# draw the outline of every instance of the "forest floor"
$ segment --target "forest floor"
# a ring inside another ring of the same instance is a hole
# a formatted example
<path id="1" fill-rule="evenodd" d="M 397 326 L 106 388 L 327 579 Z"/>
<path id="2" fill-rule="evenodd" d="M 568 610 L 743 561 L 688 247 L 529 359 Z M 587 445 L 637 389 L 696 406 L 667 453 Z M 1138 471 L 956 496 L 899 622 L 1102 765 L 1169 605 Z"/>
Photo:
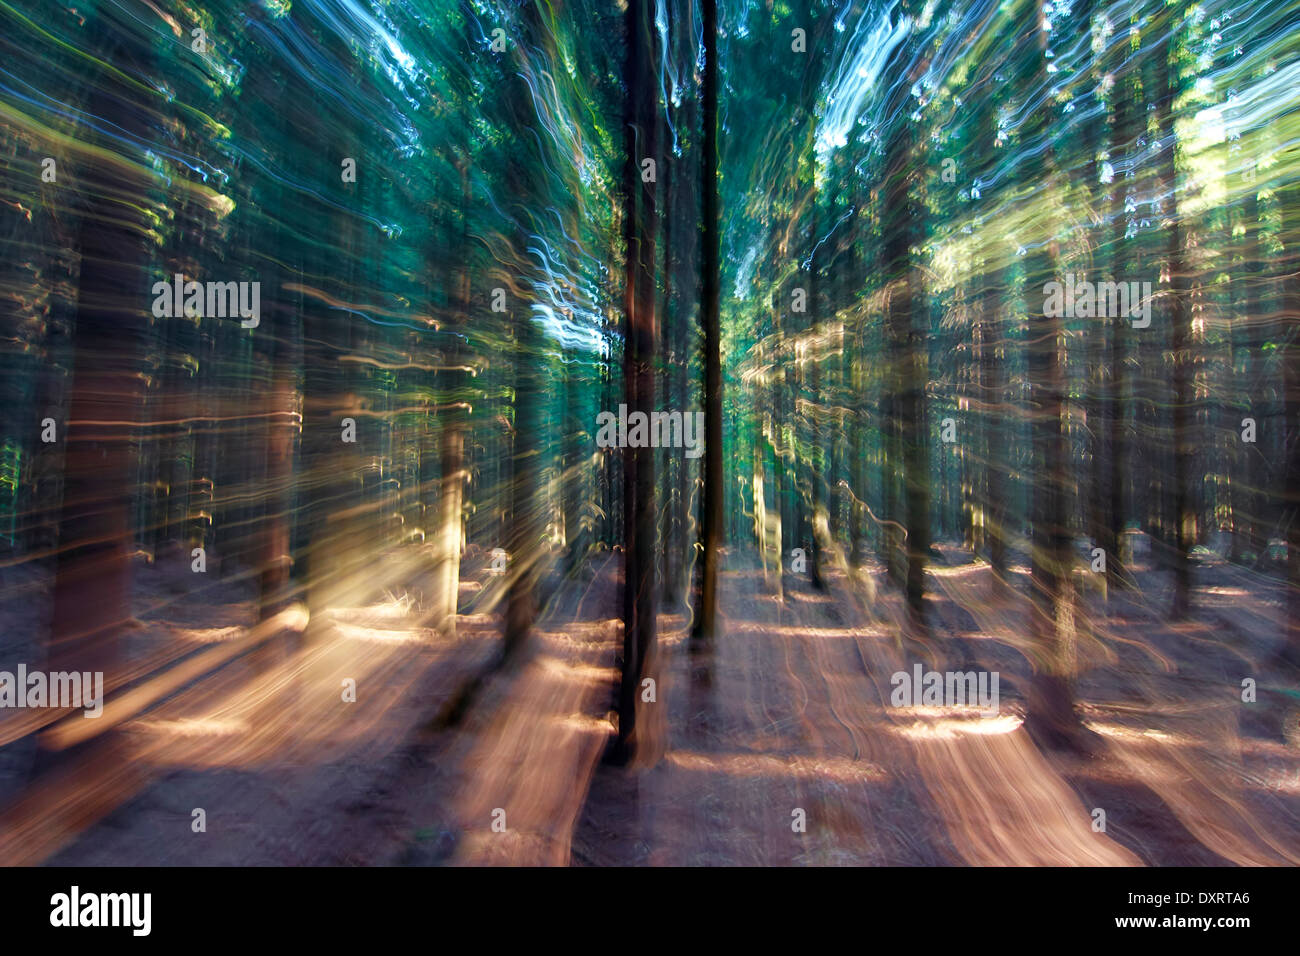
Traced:
<path id="1" fill-rule="evenodd" d="M 1170 575 L 1137 565 L 1141 590 L 1103 596 L 1079 577 L 1079 708 L 1101 744 L 1086 758 L 1038 747 L 1022 723 L 1029 668 L 1027 567 L 1012 567 L 1013 591 L 995 599 L 987 565 L 954 548 L 942 548 L 927 580 L 930 641 L 902 641 L 903 607 L 878 566 L 830 573 L 825 592 L 787 574 L 783 599 L 754 564 L 730 555 L 721 588 L 721 631 L 706 653 L 691 651 L 681 609 L 663 608 L 655 660 L 656 701 L 640 705 L 636 763 L 624 768 L 604 764 L 620 629 L 620 556 L 600 553 L 555 591 L 520 658 L 487 678 L 454 727 L 437 719 L 499 652 L 499 618 L 484 608 L 461 616 L 456 639 L 439 638 L 424 624 L 430 564 L 406 556 L 370 565 L 386 574 L 312 618 L 305 631 L 219 667 L 35 776 L 31 734 L 0 748 L 0 862 L 75 865 L 579 864 L 1211 865 L 1300 863 L 1300 705 L 1295 676 L 1270 664 L 1281 637 L 1285 584 L 1207 556 L 1197 566 L 1193 616 L 1169 624 Z M 138 626 L 129 637 L 135 673 L 152 674 L 245 633 L 256 617 L 251 582 L 216 582 L 196 596 L 188 580 L 141 568 L 137 575 Z M 890 675 L 921 661 L 928 670 L 988 670 L 1000 673 L 1000 710 L 890 707 Z M 39 633 L 41 581 L 10 575 L 10 635 Z M 481 560 L 467 560 L 462 589 L 470 604 L 496 586 Z M 9 640 L 5 655 L 35 664 L 34 647 Z M 1258 702 L 1242 703 L 1241 681 L 1257 680 Z M 0 738 L 14 733 L 13 712 L 0 719 Z M 340 687 L 355 680 L 356 703 L 345 702 Z"/>

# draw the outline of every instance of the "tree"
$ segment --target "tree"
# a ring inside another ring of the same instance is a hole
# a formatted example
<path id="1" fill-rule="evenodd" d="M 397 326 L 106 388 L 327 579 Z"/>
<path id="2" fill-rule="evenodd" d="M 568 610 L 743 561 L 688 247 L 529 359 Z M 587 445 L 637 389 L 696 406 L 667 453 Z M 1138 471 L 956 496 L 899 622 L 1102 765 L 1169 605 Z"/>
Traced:
<path id="1" fill-rule="evenodd" d="M 50 671 L 103 672 L 105 688 L 112 690 L 121 679 L 122 639 L 131 619 L 132 502 L 136 463 L 134 440 L 140 412 L 142 354 L 147 335 L 148 223 L 144 207 L 136 200 L 153 186 L 144 153 L 152 134 L 148 121 L 155 104 L 142 85 L 130 81 L 127 70 L 147 72 L 152 65 L 149 47 L 123 35 L 102 11 L 91 22 L 89 34 L 104 40 L 103 61 L 118 67 L 101 69 L 91 79 L 85 113 L 117 132 L 116 141 L 105 134 L 89 133 L 97 145 L 78 177 L 81 205 L 77 250 L 80 258 L 70 402 L 65 422 L 55 422 L 64 437 L 63 493 L 47 665 Z"/>
<path id="2" fill-rule="evenodd" d="M 1190 390 L 1192 344 L 1184 264 L 1183 227 L 1179 215 L 1178 180 L 1176 164 L 1178 142 L 1174 108 L 1178 90 L 1174 24 L 1167 21 L 1164 36 L 1165 50 L 1159 61 L 1163 82 L 1157 106 L 1158 121 L 1163 139 L 1163 190 L 1168 199 L 1167 269 L 1170 279 L 1169 315 L 1173 372 L 1173 518 L 1175 523 L 1174 588 L 1171 616 L 1176 619 L 1186 618 L 1190 610 L 1191 574 L 1190 557 L 1195 541 L 1196 514 L 1189 486 L 1192 454 L 1189 421 L 1192 398 Z"/>
<path id="3" fill-rule="evenodd" d="M 704 496 L 702 508 L 702 570 L 693 637 L 699 640 L 710 640 L 717 630 L 717 594 L 723 515 L 724 474 L 722 440 L 722 400 L 719 298 L 720 293 L 717 123 L 718 115 L 717 15 L 716 0 L 701 0 L 704 65 L 702 93 L 701 204 L 701 321 L 703 328 L 703 352 L 705 419 Z"/>
<path id="4" fill-rule="evenodd" d="M 627 50 L 624 75 L 625 105 L 624 231 L 626 288 L 624 296 L 625 332 L 624 357 L 625 395 L 629 415 L 638 411 L 647 416 L 655 407 L 654 363 L 657 349 L 657 330 L 654 267 L 658 221 L 654 177 L 646 175 L 645 159 L 660 166 L 656 85 L 651 77 L 654 61 L 654 14 L 650 0 L 629 0 L 626 16 Z M 625 448 L 624 491 L 624 534 L 625 550 L 622 678 L 619 695 L 619 724 L 615 756 L 626 761 L 634 752 L 636 708 L 646 665 L 653 651 L 656 624 L 655 553 L 656 542 L 655 459 L 652 447 Z"/>
<path id="5" fill-rule="evenodd" d="M 929 60 L 917 55 L 913 42 L 903 42 L 896 48 L 888 75 L 896 77 L 895 95 L 889 111 L 893 116 L 883 173 L 885 183 L 883 243 L 884 273 L 887 284 L 887 326 L 892 380 L 886 417 L 887 435 L 886 462 L 892 453 L 903 472 L 904 540 L 890 548 L 903 582 L 910 624 L 919 631 L 925 631 L 924 578 L 930 547 L 929 438 L 925 393 L 928 361 L 924 335 L 917 330 L 917 300 L 922 297 L 919 274 L 912 259 L 911 247 L 920 223 L 919 203 L 915 200 L 914 135 L 907 107 L 913 85 L 920 76 Z"/>
<path id="6" fill-rule="evenodd" d="M 1077 640 L 1072 573 L 1072 539 L 1067 508 L 1069 452 L 1066 426 L 1065 328 L 1061 309 L 1048 309 L 1044 290 L 1054 271 L 1055 237 L 1050 234 L 1036 236 L 1036 248 L 1026 266 L 1026 307 L 1029 318 L 1029 380 L 1032 390 L 1032 434 L 1034 477 L 1031 513 L 1031 574 L 1033 601 L 1032 626 L 1039 647 L 1026 724 L 1051 746 L 1080 748 L 1085 740 L 1084 728 L 1074 709 L 1073 678 L 1076 664 Z M 1033 110 L 1023 143 L 1041 154 L 1042 168 L 1050 186 L 1056 186 L 1055 148 L 1050 99 L 1044 97 Z M 1045 78 L 1048 59 L 1047 32 L 1039 25 L 1047 22 L 1042 0 L 1033 0 L 1025 37 L 1033 42 L 1039 56 L 1029 59 L 1025 73 Z M 1025 91 L 1034 89 L 1027 81 Z"/>

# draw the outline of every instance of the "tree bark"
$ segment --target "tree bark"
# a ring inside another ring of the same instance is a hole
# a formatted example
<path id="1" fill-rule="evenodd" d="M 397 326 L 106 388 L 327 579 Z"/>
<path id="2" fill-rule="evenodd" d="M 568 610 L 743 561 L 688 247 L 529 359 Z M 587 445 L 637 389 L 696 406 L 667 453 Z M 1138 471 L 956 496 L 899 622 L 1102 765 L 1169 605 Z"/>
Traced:
<path id="1" fill-rule="evenodd" d="M 704 480 L 701 535 L 703 548 L 701 580 L 693 637 L 697 640 L 711 640 L 717 631 L 717 595 L 723 516 L 722 386 L 721 377 L 719 301 L 720 297 L 719 258 L 720 254 L 718 184 L 717 110 L 718 106 L 717 21 L 716 0 L 701 0 L 703 40 L 705 57 L 702 90 L 702 107 L 701 218 L 701 322 L 703 326 L 703 346 L 705 425 Z"/>
<path id="2" fill-rule="evenodd" d="M 627 53 L 625 63 L 625 196 L 624 225 L 626 282 L 624 298 L 626 329 L 624 364 L 626 402 L 629 414 L 639 411 L 647 415 L 654 409 L 657 331 L 654 271 L 657 219 L 655 184 L 643 177 L 642 160 L 653 159 L 657 169 L 662 158 L 659 154 L 656 85 L 651 79 L 654 67 L 653 8 L 650 0 L 629 0 L 626 16 Z M 624 530 L 625 558 L 622 675 L 618 706 L 619 726 L 614 756 L 624 763 L 635 755 L 636 708 L 655 637 L 657 592 L 654 586 L 656 531 L 654 448 L 624 448 Z"/>

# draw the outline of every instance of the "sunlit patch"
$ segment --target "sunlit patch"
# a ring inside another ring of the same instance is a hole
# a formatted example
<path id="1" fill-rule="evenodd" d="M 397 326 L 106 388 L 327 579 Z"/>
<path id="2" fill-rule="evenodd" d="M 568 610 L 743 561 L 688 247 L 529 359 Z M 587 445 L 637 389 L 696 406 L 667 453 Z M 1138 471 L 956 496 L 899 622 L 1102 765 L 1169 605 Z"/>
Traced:
<path id="1" fill-rule="evenodd" d="M 340 621 L 333 621 L 331 626 L 339 635 L 347 639 L 390 644 L 426 642 L 430 639 L 429 632 L 416 629 L 397 630 L 363 626 L 351 624 Z"/>
<path id="2" fill-rule="evenodd" d="M 948 567 L 927 567 L 927 573 L 939 578 L 965 577 L 989 570 L 989 565 L 981 561 L 974 562 Z"/>
<path id="3" fill-rule="evenodd" d="M 244 632 L 246 628 L 231 626 L 227 627 L 207 628 L 170 628 L 168 632 L 181 640 L 199 643 L 218 643 L 235 639 Z"/>
<path id="4" fill-rule="evenodd" d="M 227 736 L 246 733 L 249 727 L 246 721 L 238 719 L 190 718 L 167 720 L 152 718 L 143 718 L 132 722 L 132 728 L 146 730 L 179 737 Z"/>
<path id="5" fill-rule="evenodd" d="M 784 637 L 818 639 L 853 639 L 864 638 L 879 639 L 889 637 L 888 633 L 878 628 L 848 628 L 793 626 L 768 626 L 765 631 Z"/>
<path id="6" fill-rule="evenodd" d="M 833 603 L 833 599 L 829 596 L 808 594 L 797 592 L 791 592 L 786 595 L 787 601 L 800 604 L 819 605 L 824 605 Z"/>
<path id="7" fill-rule="evenodd" d="M 615 730 L 614 725 L 609 719 L 581 714 L 569 714 L 549 717 L 548 722 L 566 729 L 586 733 L 606 735 Z"/>
<path id="8" fill-rule="evenodd" d="M 908 709 L 900 713 L 912 714 L 916 713 L 933 719 L 891 727 L 891 731 L 901 736 L 914 739 L 952 739 L 963 736 L 993 736 L 1011 733 L 1023 724 L 1023 718 L 1017 715 L 1008 714 L 982 718 L 977 710 L 970 710 L 970 716 L 960 717 L 953 716 L 958 710 L 920 707 Z"/>
<path id="9" fill-rule="evenodd" d="M 786 757 L 757 753 L 724 753 L 672 750 L 665 755 L 665 762 L 686 770 L 745 778 L 770 777 L 790 777 L 803 780 L 831 779 L 840 783 L 867 780 L 882 780 L 890 776 L 884 768 L 871 762 L 821 756 L 792 756 Z"/>
<path id="10" fill-rule="evenodd" d="M 546 672 L 563 680 L 575 680 L 584 681 L 594 684 L 603 684 L 611 686 L 613 681 L 617 678 L 618 672 L 613 668 L 547 658 L 541 661 L 539 666 Z"/>
<path id="11" fill-rule="evenodd" d="M 657 643 L 663 647 L 675 647 L 691 641 L 690 629 L 679 626 L 670 626 L 659 631 L 656 637 Z"/>
<path id="12" fill-rule="evenodd" d="M 1104 736 L 1133 741 L 1156 741 L 1164 745 L 1187 746 L 1197 744 L 1195 740 L 1186 736 L 1152 728 L 1127 727 L 1099 721 L 1089 720 L 1088 727 Z"/>
<path id="13" fill-rule="evenodd" d="M 1259 779 L 1255 783 L 1262 788 L 1272 792 L 1291 794 L 1300 794 L 1300 769 L 1292 769 L 1288 770 L 1272 770 Z"/>

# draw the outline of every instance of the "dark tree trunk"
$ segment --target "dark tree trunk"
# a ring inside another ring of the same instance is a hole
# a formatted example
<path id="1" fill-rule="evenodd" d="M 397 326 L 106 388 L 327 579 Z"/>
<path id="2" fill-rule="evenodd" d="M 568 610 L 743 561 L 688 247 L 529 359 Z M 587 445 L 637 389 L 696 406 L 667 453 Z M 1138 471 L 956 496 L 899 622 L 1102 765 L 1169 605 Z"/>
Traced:
<path id="1" fill-rule="evenodd" d="M 1029 381 L 1031 386 L 1032 436 L 1034 480 L 1031 509 L 1031 534 L 1032 626 L 1037 648 L 1034 678 L 1030 689 L 1026 725 L 1049 746 L 1084 748 L 1087 733 L 1075 711 L 1073 686 L 1077 641 L 1072 573 L 1072 545 L 1067 504 L 1069 455 L 1064 358 L 1066 331 L 1063 315 L 1046 315 L 1044 287 L 1055 271 L 1056 249 L 1051 245 L 1031 254 L 1027 263 L 1025 292 L 1029 327 Z M 1042 171 L 1049 188 L 1053 188 L 1056 171 L 1049 103 L 1039 104 L 1028 127 L 1025 145 L 1043 156 Z M 1041 66 L 1046 63 L 1046 35 L 1036 28 L 1043 15 L 1040 2 L 1035 5 L 1034 29 L 1040 54 L 1034 71 L 1042 78 Z"/>
<path id="2" fill-rule="evenodd" d="M 884 249 L 885 280 L 888 285 L 887 321 L 893 380 L 888 411 L 890 431 L 885 460 L 902 461 L 904 532 L 890 549 L 896 576 L 903 583 L 910 624 L 924 632 L 924 576 L 930 545 L 929 436 L 924 393 L 928 360 L 926 337 L 918 331 L 916 314 L 920 280 L 911 256 L 912 238 L 916 231 L 920 212 L 911 192 L 914 176 L 910 168 L 913 158 L 912 130 L 905 103 L 898 103 L 885 161 Z M 895 55 L 896 64 L 907 64 L 911 43 L 903 43 Z M 922 67 L 917 63 L 907 81 L 899 83 L 905 97 Z M 885 517 L 896 522 L 897 516 L 891 508 Z"/>
<path id="3" fill-rule="evenodd" d="M 1129 587 L 1130 581 L 1122 557 L 1124 528 L 1129 511 L 1129 477 L 1132 465 L 1129 455 L 1129 430 L 1125 407 L 1127 372 L 1127 320 L 1122 316 L 1113 318 L 1109 355 L 1109 364 L 1112 377 L 1106 392 L 1104 418 L 1109 440 L 1108 482 L 1109 518 L 1104 537 L 1099 544 L 1106 556 L 1108 597 L 1116 589 Z M 1116 79 L 1112 116 L 1112 153 L 1115 157 L 1115 177 L 1111 210 L 1113 220 L 1111 274 L 1114 281 L 1122 281 L 1128 265 L 1126 196 L 1130 186 L 1129 154 L 1132 137 L 1133 92 L 1131 78 L 1122 70 Z"/>
<path id="4" fill-rule="evenodd" d="M 704 336 L 703 350 L 705 425 L 704 480 L 701 533 L 703 549 L 701 580 L 693 637 L 709 641 L 717 630 L 717 592 L 723 517 L 722 397 L 719 310 L 720 285 L 719 272 L 720 241 L 719 236 L 717 125 L 718 94 L 717 33 L 716 0 L 701 0 L 703 40 L 705 57 L 702 93 L 702 121 L 703 129 L 701 175 L 701 320 Z"/>
<path id="5" fill-rule="evenodd" d="M 81 223 L 78 244 L 80 263 L 68 420 L 57 422 L 58 436 L 65 443 L 63 500 L 58 523 L 59 545 L 46 669 L 50 671 L 103 672 L 106 693 L 121 680 L 122 638 L 131 618 L 131 509 L 135 496 L 135 428 L 141 409 L 142 354 L 149 327 L 148 229 L 138 198 L 150 190 L 145 157 L 108 138 L 96 144 L 106 151 L 103 162 L 89 161 L 80 176 Z M 148 74 L 150 51 L 118 45 L 102 57 L 122 70 L 104 70 L 94 77 L 85 111 L 125 138 L 143 143 L 149 140 L 148 120 L 157 104 L 141 101 L 144 89 L 125 80 L 133 69 Z M 86 747 L 113 747 L 113 741 L 102 738 Z M 52 755 L 42 750 L 37 769 L 49 763 Z M 132 168 L 117 160 L 124 150 Z"/>
<path id="6" fill-rule="evenodd" d="M 517 658 L 533 625 L 537 609 L 538 581 L 548 557 L 542 531 L 544 494 L 541 485 L 544 423 L 542 406 L 545 357 L 542 339 L 536 328 L 528 302 L 518 302 L 508 315 L 515 342 L 511 359 L 514 379 L 514 419 L 510 443 L 507 495 L 508 519 L 506 551 L 509 557 L 502 660 L 509 662 Z M 516 225 L 513 245 L 519 261 L 526 261 L 529 241 L 525 212 L 539 194 L 540 161 L 529 153 L 512 153 L 508 161 L 508 181 Z M 533 141 L 538 135 L 527 80 L 516 67 L 511 84 L 511 115 L 515 132 Z M 526 3 L 521 11 L 525 34 L 515 48 L 529 74 L 531 69 L 526 60 L 531 44 L 544 44 L 549 33 L 542 23 L 536 4 Z M 522 289 L 532 288 L 526 279 L 517 283 Z"/>
<path id="7" fill-rule="evenodd" d="M 656 338 L 654 267 L 657 230 L 656 185 L 643 179 L 642 160 L 653 159 L 657 169 L 663 159 L 659 154 L 656 85 L 652 78 L 654 68 L 653 7 L 649 0 L 629 0 L 626 16 L 627 53 L 625 63 L 625 196 L 624 231 L 626 262 L 625 296 L 626 338 L 624 361 L 626 402 L 629 415 L 640 410 L 648 416 L 654 407 Z M 622 673 L 618 707 L 619 725 L 615 756 L 625 762 L 635 754 L 636 708 L 655 637 L 657 592 L 654 586 L 656 531 L 654 448 L 624 448 L 624 526 L 625 558 Z"/>
<path id="8" fill-rule="evenodd" d="M 1283 211 L 1285 229 L 1289 239 L 1287 253 L 1279 260 L 1278 283 L 1283 311 L 1275 340 L 1284 343 L 1285 352 L 1282 357 L 1285 420 L 1291 433 L 1286 436 L 1285 484 L 1282 499 L 1282 519 L 1287 549 L 1288 605 L 1287 610 L 1286 639 L 1279 653 L 1295 667 L 1300 667 L 1300 436 L 1293 431 L 1300 420 L 1300 337 L 1296 334 L 1300 326 L 1300 186 L 1294 183 L 1280 191 L 1280 207 Z"/>
<path id="9" fill-rule="evenodd" d="M 986 535 L 995 590 L 1003 588 L 1007 564 L 1006 499 L 1007 487 L 1005 479 L 1008 468 L 1004 436 L 1007 425 L 1001 413 L 1005 399 L 1005 380 L 1004 359 L 997 354 L 1003 335 L 1000 314 L 1000 271 L 993 271 L 986 264 L 981 299 L 981 347 L 983 402 L 987 403 L 984 416 L 986 447 Z"/>
<path id="10" fill-rule="evenodd" d="M 1177 91 L 1176 65 L 1174 61 L 1173 34 L 1169 33 L 1166 40 L 1167 46 L 1160 61 L 1164 84 L 1157 111 L 1161 132 L 1166 139 L 1163 192 L 1169 197 L 1169 227 L 1167 259 L 1171 287 L 1169 305 L 1170 336 L 1173 367 L 1173 451 L 1172 498 L 1174 589 L 1171 614 L 1174 619 L 1184 618 L 1190 612 L 1191 592 L 1191 552 L 1195 542 L 1195 511 L 1189 487 L 1192 451 L 1188 423 L 1192 401 L 1190 390 L 1192 344 L 1183 261 L 1182 230 L 1178 212 L 1177 141 L 1174 123 L 1174 101 Z"/>

